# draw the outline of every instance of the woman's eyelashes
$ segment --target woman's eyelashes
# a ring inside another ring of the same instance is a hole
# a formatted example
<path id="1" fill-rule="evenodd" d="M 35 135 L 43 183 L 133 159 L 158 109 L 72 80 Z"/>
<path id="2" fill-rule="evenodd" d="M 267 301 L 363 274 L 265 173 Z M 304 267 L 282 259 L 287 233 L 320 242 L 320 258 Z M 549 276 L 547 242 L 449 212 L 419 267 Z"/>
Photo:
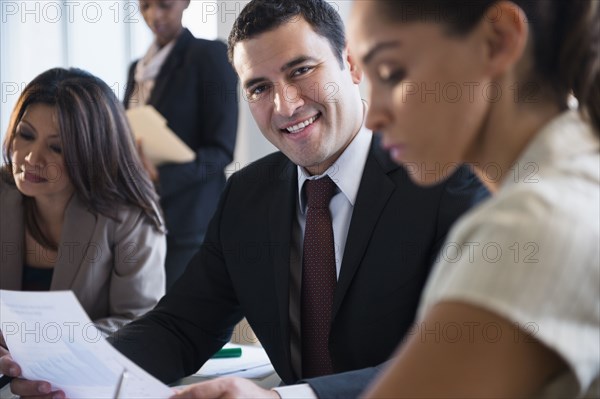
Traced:
<path id="1" fill-rule="evenodd" d="M 28 142 L 37 140 L 35 134 L 26 129 L 20 127 L 17 131 L 17 137 Z M 56 153 L 57 154 L 62 154 L 62 145 L 59 143 L 49 143 L 48 146 L 52 152 Z M 51 139 L 54 140 L 56 139 Z"/>
<path id="2" fill-rule="evenodd" d="M 18 137 L 22 139 L 27 141 L 31 141 L 35 139 L 35 138 L 34 134 L 26 130 L 21 128 L 22 129 L 18 129 L 17 134 Z"/>
<path id="3" fill-rule="evenodd" d="M 386 64 L 382 64 L 377 67 L 376 74 L 377 72 L 377 78 L 383 83 L 392 85 L 396 84 L 400 82 L 406 78 L 406 70 L 403 68 Z"/>
<path id="4" fill-rule="evenodd" d="M 169 10 L 174 5 L 173 1 L 162 1 L 160 2 L 159 3 L 159 7 L 164 10 Z"/>
<path id="5" fill-rule="evenodd" d="M 52 151 L 57 154 L 62 154 L 62 147 L 60 145 L 56 145 L 54 144 L 49 146 Z"/>

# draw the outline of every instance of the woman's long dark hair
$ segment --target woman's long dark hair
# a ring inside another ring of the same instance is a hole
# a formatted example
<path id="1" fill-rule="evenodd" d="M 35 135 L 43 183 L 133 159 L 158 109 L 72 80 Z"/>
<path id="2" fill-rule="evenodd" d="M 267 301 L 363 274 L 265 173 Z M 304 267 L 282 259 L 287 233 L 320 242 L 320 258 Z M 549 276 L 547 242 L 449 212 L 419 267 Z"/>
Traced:
<path id="1" fill-rule="evenodd" d="M 4 159 L 7 165 L 2 178 L 12 180 L 12 149 L 17 126 L 29 105 L 40 103 L 55 107 L 59 134 L 67 173 L 80 200 L 93 212 L 117 220 L 118 205 L 128 205 L 140 208 L 153 226 L 159 231 L 165 231 L 158 205 L 158 197 L 139 159 L 132 134 L 122 106 L 107 84 L 100 79 L 82 70 L 55 68 L 41 74 L 28 84 L 20 96 L 11 117 L 4 145 Z M 25 196 L 25 217 L 28 230 L 37 241 L 44 246 L 56 250 L 58 246 L 44 234 L 37 223 L 33 199 Z"/>
<path id="2" fill-rule="evenodd" d="M 580 112 L 592 122 L 596 134 L 600 135 L 600 0 L 512 0 L 512 2 L 523 10 L 531 31 L 534 63 L 530 76 L 523 77 L 528 82 L 538 85 L 551 94 L 561 109 L 566 109 L 568 96 L 571 92 L 578 99 Z M 406 22 L 423 21 L 440 23 L 446 26 L 450 34 L 467 34 L 484 18 L 494 18 L 497 14 L 494 6 L 499 0 L 377 0 L 381 17 L 392 22 Z"/>

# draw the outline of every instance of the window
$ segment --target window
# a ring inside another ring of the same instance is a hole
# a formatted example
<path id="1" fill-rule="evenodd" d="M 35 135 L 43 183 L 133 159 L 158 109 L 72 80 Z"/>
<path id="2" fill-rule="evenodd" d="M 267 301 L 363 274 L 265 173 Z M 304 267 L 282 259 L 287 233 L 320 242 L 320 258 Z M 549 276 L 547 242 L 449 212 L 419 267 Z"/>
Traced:
<path id="1" fill-rule="evenodd" d="M 115 92 L 119 99 L 123 99 L 128 67 L 132 61 L 144 55 L 152 40 L 152 35 L 140 14 L 137 0 L 34 0 L 0 0 L 0 97 L 0 136 L 4 137 L 12 110 L 23 88 L 38 74 L 53 67 L 76 67 L 84 69 L 103 79 Z M 193 0 L 184 15 L 183 24 L 189 28 L 195 36 L 210 39 L 217 38 L 217 14 L 213 12 L 214 2 Z"/>

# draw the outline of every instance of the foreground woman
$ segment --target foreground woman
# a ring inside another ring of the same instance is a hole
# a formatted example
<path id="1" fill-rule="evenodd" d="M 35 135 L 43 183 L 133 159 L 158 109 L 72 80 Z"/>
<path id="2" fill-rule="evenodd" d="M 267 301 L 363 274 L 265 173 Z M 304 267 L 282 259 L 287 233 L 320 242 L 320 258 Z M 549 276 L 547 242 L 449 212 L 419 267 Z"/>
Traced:
<path id="1" fill-rule="evenodd" d="M 450 234 L 443 262 L 437 264 L 422 299 L 419 320 L 410 338 L 400 347 L 389 368 L 367 393 L 366 397 L 556 397 L 599 396 L 600 352 L 599 230 L 600 176 L 599 138 L 600 123 L 600 18 L 597 1 L 355 1 L 351 25 L 351 43 L 372 84 L 367 126 L 383 133 L 384 143 L 396 161 L 408 167 L 415 182 L 426 185 L 442 179 L 460 163 L 470 163 L 496 196 L 463 218 Z M 579 100 L 578 110 L 567 109 L 570 92 Z"/>

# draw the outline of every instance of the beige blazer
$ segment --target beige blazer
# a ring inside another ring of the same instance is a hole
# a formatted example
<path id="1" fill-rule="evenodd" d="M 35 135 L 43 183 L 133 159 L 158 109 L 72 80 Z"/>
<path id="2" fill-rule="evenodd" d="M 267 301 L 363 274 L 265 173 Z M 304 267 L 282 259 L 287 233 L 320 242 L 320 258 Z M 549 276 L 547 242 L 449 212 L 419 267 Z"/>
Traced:
<path id="1" fill-rule="evenodd" d="M 109 333 L 153 308 L 165 292 L 164 260 L 166 251 L 166 236 L 156 231 L 139 210 L 125 207 L 118 212 L 120 222 L 89 212 L 75 194 L 67 207 L 50 290 L 72 290 L 89 316 L 103 332 Z M 21 290 L 25 248 L 25 230 L 21 192 L 0 179 L 0 289 Z M 46 256 L 42 251 L 38 256 Z"/>

